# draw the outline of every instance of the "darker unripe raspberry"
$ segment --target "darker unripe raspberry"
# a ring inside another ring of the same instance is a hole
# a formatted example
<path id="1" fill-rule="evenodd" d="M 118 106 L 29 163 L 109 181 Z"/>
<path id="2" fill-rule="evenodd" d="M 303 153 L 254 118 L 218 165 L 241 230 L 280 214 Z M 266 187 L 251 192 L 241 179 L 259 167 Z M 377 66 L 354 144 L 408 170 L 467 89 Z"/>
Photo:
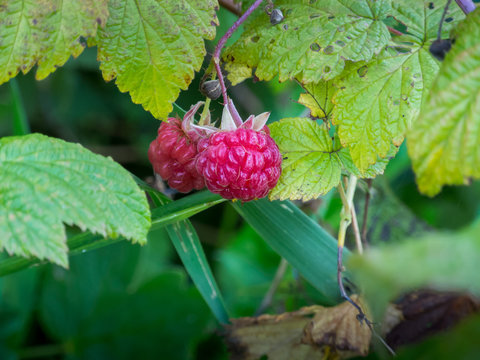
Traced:
<path id="1" fill-rule="evenodd" d="M 257 131 L 250 129 L 241 128 L 231 131 L 223 131 L 215 133 L 208 138 L 200 140 L 197 147 L 199 152 L 196 163 L 197 170 L 204 178 L 208 189 L 228 199 L 239 199 L 243 201 L 248 201 L 265 197 L 276 184 L 280 176 L 282 158 L 278 148 L 274 141 L 268 134 L 268 128 L 264 127 L 263 131 Z"/>
<path id="2" fill-rule="evenodd" d="M 195 158 L 197 154 L 196 144 L 185 132 L 182 128 L 181 120 L 174 118 L 169 118 L 168 122 L 164 122 L 160 125 L 157 138 L 150 144 L 148 156 L 155 172 L 168 182 L 169 186 L 181 192 L 186 193 L 194 189 L 201 189 L 205 186 L 204 181 L 195 168 Z"/>

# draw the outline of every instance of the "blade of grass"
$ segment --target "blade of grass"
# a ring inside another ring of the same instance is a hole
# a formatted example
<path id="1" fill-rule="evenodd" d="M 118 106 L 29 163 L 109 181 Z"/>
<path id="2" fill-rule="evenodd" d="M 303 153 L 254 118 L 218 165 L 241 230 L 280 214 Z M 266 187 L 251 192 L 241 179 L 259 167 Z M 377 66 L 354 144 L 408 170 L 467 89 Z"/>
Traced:
<path id="1" fill-rule="evenodd" d="M 9 83 L 11 92 L 13 109 L 14 116 L 13 117 L 13 135 L 25 135 L 30 133 L 30 128 L 27 117 L 20 91 L 16 78 L 12 78 Z"/>
<path id="2" fill-rule="evenodd" d="M 212 273 L 196 231 L 188 220 L 182 220 L 166 226 L 166 229 L 173 244 L 184 265 L 186 270 L 192 279 L 197 288 L 215 316 L 220 323 L 227 323 L 229 318 L 220 292 Z M 158 193 L 151 188 L 148 192 L 154 203 L 158 206 L 165 202 L 164 198 L 158 197 Z M 219 203 L 217 199 L 214 203 Z"/>
<path id="3" fill-rule="evenodd" d="M 246 203 L 234 202 L 233 206 L 238 212 L 274 250 L 285 259 L 304 276 L 306 280 L 316 287 L 325 298 L 326 303 L 334 304 L 340 301 L 340 295 L 336 277 L 337 273 L 337 241 L 320 226 L 289 201 L 276 201 L 272 202 L 265 199 Z M 346 248 L 343 255 L 345 260 L 350 254 Z"/>

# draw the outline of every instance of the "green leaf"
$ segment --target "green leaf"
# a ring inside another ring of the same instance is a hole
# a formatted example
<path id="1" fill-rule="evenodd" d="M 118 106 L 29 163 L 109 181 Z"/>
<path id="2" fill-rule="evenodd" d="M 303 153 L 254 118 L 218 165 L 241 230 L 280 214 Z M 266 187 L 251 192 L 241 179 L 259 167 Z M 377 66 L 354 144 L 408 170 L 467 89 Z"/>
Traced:
<path id="1" fill-rule="evenodd" d="M 47 259 L 63 266 L 68 266 L 66 237 L 63 223 L 80 227 L 105 236 L 115 237 L 122 236 L 144 244 L 150 224 L 150 213 L 145 195 L 139 189 L 127 171 L 110 159 L 94 154 L 78 145 L 51 138 L 38 134 L 19 137 L 8 137 L 0 139 L 0 247 L 9 253 L 27 257 L 34 256 L 40 259 Z"/>
<path id="2" fill-rule="evenodd" d="M 334 304 L 338 302 L 340 294 L 336 278 L 337 270 L 337 241 L 314 221 L 307 216 L 292 203 L 288 201 L 281 202 L 277 201 L 272 202 L 265 199 L 260 200 L 244 203 L 235 202 L 232 204 L 237 211 L 276 252 L 283 257 L 295 268 L 325 297 L 325 303 Z M 344 249 L 345 260 L 350 254 L 348 250 Z"/>
<path id="3" fill-rule="evenodd" d="M 229 318 L 223 299 L 215 279 L 209 265 L 197 234 L 193 226 L 189 220 L 182 220 L 166 226 L 168 234 L 186 270 L 192 279 L 197 288 L 215 316 L 220 323 L 227 323 Z M 158 192 L 151 189 L 147 191 L 157 206 L 168 204 L 169 201 Z M 214 199 L 218 199 L 217 195 L 212 194 Z M 205 192 L 207 196 L 209 192 Z"/>
<path id="4" fill-rule="evenodd" d="M 39 81 L 45 78 L 58 67 L 63 65 L 72 54 L 76 58 L 82 53 L 84 46 L 81 42 L 81 37 L 87 38 L 95 35 L 97 31 L 97 25 L 104 26 L 108 15 L 107 0 L 84 0 L 72 1 L 50 0 L 27 1 L 7 0 L 2 2 L 0 10 L 0 39 L 2 39 L 0 46 L 0 84 L 16 76 L 20 70 L 25 74 L 38 62 L 36 77 Z"/>
<path id="5" fill-rule="evenodd" d="M 391 15 L 397 20 L 406 26 L 406 32 L 414 38 L 409 39 L 421 44 L 426 40 L 429 42 L 433 41 L 437 36 L 439 25 L 447 0 L 396 0 L 392 2 L 392 8 Z M 449 38 L 451 30 L 456 26 L 459 21 L 466 17 L 458 5 L 451 4 L 448 9 L 446 14 L 444 23 L 442 25 L 442 31 L 441 38 Z"/>
<path id="6" fill-rule="evenodd" d="M 173 202 L 169 199 L 156 191 L 156 197 L 161 197 L 166 204 L 152 210 L 152 225 L 149 231 L 149 234 L 165 226 L 187 218 L 225 200 L 217 195 L 211 193 L 207 191 L 202 191 Z M 67 243 L 69 251 L 68 255 L 72 256 L 83 253 L 117 243 L 125 240 L 123 237 L 111 238 L 106 239 L 101 236 L 87 232 L 83 233 L 69 236 Z M 16 272 L 36 264 L 43 263 L 39 259 L 16 256 L 11 256 L 4 258 L 0 258 L 0 276 L 2 276 Z M 138 180 L 141 188 L 146 191 L 152 191 L 154 190 L 140 180 Z"/>
<path id="7" fill-rule="evenodd" d="M 476 10 L 468 16 L 464 22 L 457 29 L 458 36 L 455 43 L 443 62 L 440 72 L 424 105 L 418 120 L 410 132 L 408 140 L 408 148 L 420 191 L 428 195 L 432 196 L 438 193 L 445 184 L 468 184 L 470 178 L 480 178 L 480 149 L 477 142 L 480 137 L 479 103 L 478 96 L 480 88 L 480 48 L 477 43 L 480 35 L 480 11 Z"/>
<path id="8" fill-rule="evenodd" d="M 368 167 L 365 171 L 361 171 L 354 165 L 348 148 L 342 148 L 338 143 L 333 141 L 325 125 L 320 125 L 315 121 L 308 118 L 286 118 L 269 125 L 271 133 L 283 156 L 282 173 L 276 186 L 269 194 L 270 200 L 300 200 L 305 201 L 317 198 L 326 193 L 339 184 L 342 171 L 342 167 L 358 177 L 371 178 L 383 173 L 390 157 L 395 156 L 396 148 L 393 146 L 388 158 L 379 159 L 377 163 Z"/>
<path id="9" fill-rule="evenodd" d="M 402 143 L 407 129 L 418 115 L 423 100 L 438 70 L 438 63 L 424 47 L 417 46 L 407 53 L 393 54 L 386 51 L 379 57 L 369 62 L 361 62 L 349 64 L 341 78 L 334 83 L 339 89 L 333 99 L 335 105 L 332 114 L 332 121 L 337 126 L 337 131 L 342 145 L 349 148 L 352 159 L 356 167 L 363 172 L 371 165 L 377 162 L 378 157 L 383 158 L 387 156 L 393 145 L 398 146 Z"/>
<path id="10" fill-rule="evenodd" d="M 368 298 L 377 310 L 383 309 L 387 302 L 394 299 L 404 292 L 423 287 L 435 288 L 440 290 L 467 291 L 480 296 L 480 276 L 478 270 L 478 265 L 480 261 L 480 239 L 478 235 L 480 224 L 478 223 L 472 227 L 457 233 L 441 233 L 429 234 L 422 238 L 414 239 L 393 245 L 372 249 L 362 255 L 353 255 L 348 262 L 350 269 L 364 290 Z"/>
<path id="11" fill-rule="evenodd" d="M 345 170 L 354 175 L 360 178 L 374 178 L 378 175 L 382 175 L 391 158 L 395 157 L 396 153 L 398 152 L 398 148 L 396 146 L 392 145 L 390 149 L 385 158 L 377 158 L 376 162 L 363 171 L 359 170 L 355 165 L 352 159 L 349 148 L 342 148 L 338 151 L 338 155 L 342 163 Z"/>
<path id="12" fill-rule="evenodd" d="M 342 165 L 338 155 L 334 150 L 333 142 L 325 126 L 318 125 L 315 121 L 308 118 L 286 118 L 269 125 L 271 133 L 283 156 L 282 173 L 277 185 L 270 193 L 269 198 L 283 200 L 288 199 L 305 201 L 316 198 L 325 193 L 338 184 L 340 180 Z"/>
<path id="13" fill-rule="evenodd" d="M 115 79 L 118 87 L 122 92 L 129 92 L 134 103 L 140 104 L 155 117 L 160 119 L 165 117 L 172 111 L 172 104 L 178 96 L 181 89 L 186 90 L 194 76 L 194 72 L 199 70 L 206 52 L 203 39 L 213 39 L 215 35 L 215 27 L 218 23 L 215 13 L 216 0 L 148 0 L 144 1 L 124 0 L 110 0 L 108 4 L 110 15 L 104 29 L 99 30 L 96 42 L 98 49 L 98 58 L 104 79 L 108 81 Z"/>
<path id="14" fill-rule="evenodd" d="M 322 81 L 318 83 L 314 83 L 303 85 L 306 93 L 302 93 L 299 98 L 298 102 L 303 105 L 310 109 L 312 117 L 323 118 L 328 118 L 328 117 L 333 109 L 333 103 L 331 100 L 333 96 L 337 90 L 333 85 L 333 81 Z"/>
<path id="15" fill-rule="evenodd" d="M 239 40 L 225 51 L 224 58 L 227 62 L 226 68 L 230 73 L 229 79 L 235 84 L 245 79 L 248 73 L 246 67 L 250 68 L 250 75 L 255 67 L 255 76 L 262 80 L 270 80 L 278 74 L 281 81 L 297 77 L 304 83 L 317 82 L 323 79 L 330 79 L 340 74 L 347 60 L 360 61 L 368 61 L 390 41 L 390 35 L 386 25 L 381 21 L 390 9 L 390 0 L 330 0 L 326 1 L 294 0 L 279 0 L 274 3 L 284 14 L 284 20 L 276 26 L 272 26 L 267 15 L 260 10 L 255 13 Z"/>

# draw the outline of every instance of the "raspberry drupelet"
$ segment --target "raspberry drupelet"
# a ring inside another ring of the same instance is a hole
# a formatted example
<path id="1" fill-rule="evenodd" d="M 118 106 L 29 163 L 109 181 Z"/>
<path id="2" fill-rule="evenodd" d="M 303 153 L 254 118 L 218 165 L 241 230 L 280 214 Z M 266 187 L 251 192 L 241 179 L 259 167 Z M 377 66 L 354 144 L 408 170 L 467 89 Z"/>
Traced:
<path id="1" fill-rule="evenodd" d="M 249 201 L 265 197 L 268 193 L 277 183 L 281 173 L 281 167 L 282 157 L 277 145 L 270 136 L 269 129 L 265 124 L 270 113 L 264 113 L 256 117 L 251 116 L 242 124 L 238 127 L 234 124 L 228 109 L 226 105 L 222 119 L 222 130 L 216 131 L 208 137 L 200 140 L 197 146 L 198 153 L 196 161 L 196 168 L 203 177 L 206 185 L 209 190 L 227 199 L 238 199 L 244 201 Z"/>
<path id="2" fill-rule="evenodd" d="M 167 181 L 170 187 L 184 193 L 190 192 L 194 189 L 200 190 L 206 186 L 203 178 L 196 169 L 195 164 L 195 159 L 197 155 L 197 143 L 200 136 L 198 130 L 192 129 L 193 120 L 193 116 L 201 104 L 201 102 L 193 107 L 185 116 L 183 121 L 177 118 L 171 118 L 161 124 L 158 130 L 158 136 L 150 145 L 148 152 L 148 156 L 154 170 L 163 180 Z"/>

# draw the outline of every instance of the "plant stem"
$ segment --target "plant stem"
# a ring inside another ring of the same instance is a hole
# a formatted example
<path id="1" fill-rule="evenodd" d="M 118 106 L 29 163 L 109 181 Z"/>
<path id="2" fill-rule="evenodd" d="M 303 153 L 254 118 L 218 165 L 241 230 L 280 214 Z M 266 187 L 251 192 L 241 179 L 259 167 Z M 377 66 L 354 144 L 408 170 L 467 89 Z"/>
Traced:
<path id="1" fill-rule="evenodd" d="M 471 0 L 456 0 L 457 5 L 458 5 L 465 14 L 467 14 L 475 10 L 476 6 L 474 2 Z"/>
<path id="2" fill-rule="evenodd" d="M 406 35 L 400 31 L 393 28 L 394 27 L 387 26 L 388 29 L 390 33 L 394 34 L 395 35 L 401 36 L 402 35 Z"/>
<path id="3" fill-rule="evenodd" d="M 213 60 L 218 77 L 221 87 L 224 105 L 228 107 L 231 113 L 233 119 L 238 126 L 242 125 L 242 121 L 236 110 L 234 110 L 233 103 L 229 102 L 226 88 L 222 72 L 220 66 L 220 54 L 227 41 L 238 28 L 252 13 L 262 2 L 264 0 L 256 0 L 245 12 L 242 16 L 234 22 L 234 23 L 227 31 L 218 42 L 215 48 L 213 56 Z"/>
<path id="4" fill-rule="evenodd" d="M 14 116 L 13 127 L 13 135 L 25 135 L 30 133 L 30 128 L 27 117 L 20 91 L 17 81 L 14 77 L 10 81 L 10 87 L 13 105 Z"/>
<path id="5" fill-rule="evenodd" d="M 452 0 L 448 0 L 444 8 L 440 21 L 439 27 L 437 33 L 437 40 L 441 41 L 441 37 L 442 29 L 445 17 Z"/>
<path id="6" fill-rule="evenodd" d="M 279 265 L 276 272 L 273 280 L 259 307 L 255 312 L 255 316 L 260 316 L 267 307 L 271 304 L 274 295 L 280 283 L 283 278 L 287 268 L 288 268 L 288 262 L 282 257 Z"/>
<path id="7" fill-rule="evenodd" d="M 365 197 L 365 203 L 364 207 L 363 218 L 361 234 L 363 240 L 367 245 L 367 223 L 369 206 L 371 195 L 372 179 L 367 179 L 367 191 Z"/>
<path id="8" fill-rule="evenodd" d="M 351 209 L 352 223 L 352 227 L 354 231 L 354 233 L 356 244 L 357 249 L 359 254 L 363 254 L 363 245 L 359 227 L 357 219 L 355 207 L 352 204 Z"/>
<path id="9" fill-rule="evenodd" d="M 357 183 L 357 179 L 354 175 L 350 175 L 346 195 L 341 181 L 337 188 L 343 203 L 343 207 L 341 213 L 340 227 L 339 229 L 338 238 L 337 269 L 337 279 L 340 290 L 341 296 L 355 307 L 359 313 L 358 318 L 363 321 L 364 319 L 368 324 L 369 322 L 360 306 L 351 299 L 346 292 L 343 284 L 342 273 L 344 271 L 343 264 L 343 251 L 345 240 L 346 231 L 352 219 L 352 215 L 353 199 Z"/>

